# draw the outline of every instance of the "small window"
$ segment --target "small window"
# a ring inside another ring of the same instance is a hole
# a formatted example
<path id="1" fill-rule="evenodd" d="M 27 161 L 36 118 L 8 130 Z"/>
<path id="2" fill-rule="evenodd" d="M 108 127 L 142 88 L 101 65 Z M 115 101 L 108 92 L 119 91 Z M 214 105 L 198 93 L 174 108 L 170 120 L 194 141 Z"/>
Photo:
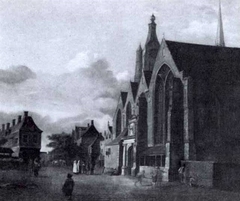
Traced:
<path id="1" fill-rule="evenodd" d="M 140 159 L 140 166 L 144 166 L 145 164 L 145 158 L 144 160 L 145 157 L 143 155 Z"/>
<path id="2" fill-rule="evenodd" d="M 146 164 L 144 165 L 149 166 L 150 166 L 151 162 L 150 160 L 151 160 L 150 156 L 146 156 Z"/>
<path id="3" fill-rule="evenodd" d="M 23 143 L 27 143 L 28 141 L 28 135 L 24 134 L 26 135 L 23 135 L 23 141 L 22 139 Z"/>
<path id="4" fill-rule="evenodd" d="M 161 165 L 162 167 L 162 157 L 159 155 L 157 155 L 156 158 L 156 166 L 160 167 Z"/>
<path id="5" fill-rule="evenodd" d="M 155 156 L 150 156 L 150 166 L 155 166 Z"/>
<path id="6" fill-rule="evenodd" d="M 33 136 L 33 143 L 37 143 L 38 139 L 37 141 L 37 135 L 35 133 Z"/>
<path id="7" fill-rule="evenodd" d="M 16 138 L 15 137 L 14 142 L 15 145 L 18 144 L 18 138 Z"/>
<path id="8" fill-rule="evenodd" d="M 162 155 L 161 157 L 162 161 L 161 159 L 162 162 L 161 165 L 163 167 L 165 167 L 165 155 Z"/>
<path id="9" fill-rule="evenodd" d="M 108 148 L 106 152 L 106 154 L 108 157 L 111 153 L 111 148 Z"/>

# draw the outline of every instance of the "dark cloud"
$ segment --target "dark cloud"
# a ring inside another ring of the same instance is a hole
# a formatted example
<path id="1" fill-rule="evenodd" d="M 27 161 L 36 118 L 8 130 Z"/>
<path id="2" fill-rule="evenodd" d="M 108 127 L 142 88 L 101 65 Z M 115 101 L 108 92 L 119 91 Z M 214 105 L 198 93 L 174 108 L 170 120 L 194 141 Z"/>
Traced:
<path id="1" fill-rule="evenodd" d="M 15 66 L 5 70 L 1 70 L 0 68 L 0 82 L 2 82 L 8 84 L 15 84 L 23 82 L 27 80 L 27 79 L 36 78 L 36 74 L 29 68 L 25 66 Z"/>

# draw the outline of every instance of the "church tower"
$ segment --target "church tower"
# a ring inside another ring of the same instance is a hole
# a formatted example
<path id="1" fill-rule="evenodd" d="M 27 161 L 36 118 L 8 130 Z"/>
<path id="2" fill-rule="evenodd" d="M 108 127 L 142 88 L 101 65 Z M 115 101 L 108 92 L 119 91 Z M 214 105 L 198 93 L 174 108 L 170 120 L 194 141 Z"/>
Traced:
<path id="1" fill-rule="evenodd" d="M 222 20 L 221 5 L 220 0 L 219 1 L 219 9 L 218 24 L 217 31 L 216 46 L 226 47 L 225 46 L 224 38 L 223 25 Z"/>
<path id="2" fill-rule="evenodd" d="M 153 14 L 151 17 L 151 23 L 149 23 L 149 29 L 147 39 L 145 46 L 144 63 L 144 71 L 152 71 L 157 55 L 160 45 L 158 39 L 157 40 L 156 28 L 155 17 Z"/>
<path id="3" fill-rule="evenodd" d="M 136 52 L 136 62 L 135 71 L 134 82 L 139 82 L 141 78 L 142 74 L 142 58 L 143 60 L 142 55 L 143 51 L 141 45 L 139 45 L 139 47 Z"/>

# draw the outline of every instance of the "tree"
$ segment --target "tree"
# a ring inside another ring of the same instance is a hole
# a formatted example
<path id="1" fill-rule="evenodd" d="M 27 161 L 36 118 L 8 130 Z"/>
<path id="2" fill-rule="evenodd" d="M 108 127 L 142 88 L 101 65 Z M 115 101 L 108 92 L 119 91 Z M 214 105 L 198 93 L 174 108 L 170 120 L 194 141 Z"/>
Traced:
<path id="1" fill-rule="evenodd" d="M 62 134 L 53 134 L 47 137 L 51 142 L 46 146 L 53 148 L 53 149 L 50 153 L 53 157 L 53 159 L 57 160 L 61 159 L 66 161 L 68 163 L 66 164 L 71 164 L 72 160 L 80 155 L 79 154 L 79 153 L 81 149 L 82 148 L 78 147 L 76 143 L 73 143 L 72 136 L 68 134 L 64 133 L 60 133 Z"/>

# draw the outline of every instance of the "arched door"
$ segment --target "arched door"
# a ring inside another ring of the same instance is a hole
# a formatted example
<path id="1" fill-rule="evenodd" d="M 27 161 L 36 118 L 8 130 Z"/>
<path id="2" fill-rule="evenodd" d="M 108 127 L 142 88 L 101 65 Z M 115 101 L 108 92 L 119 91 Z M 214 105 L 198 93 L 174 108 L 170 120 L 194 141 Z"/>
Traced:
<path id="1" fill-rule="evenodd" d="M 133 166 L 133 146 L 131 146 L 130 148 L 129 146 L 128 153 L 128 174 L 131 175 L 131 169 Z"/>

